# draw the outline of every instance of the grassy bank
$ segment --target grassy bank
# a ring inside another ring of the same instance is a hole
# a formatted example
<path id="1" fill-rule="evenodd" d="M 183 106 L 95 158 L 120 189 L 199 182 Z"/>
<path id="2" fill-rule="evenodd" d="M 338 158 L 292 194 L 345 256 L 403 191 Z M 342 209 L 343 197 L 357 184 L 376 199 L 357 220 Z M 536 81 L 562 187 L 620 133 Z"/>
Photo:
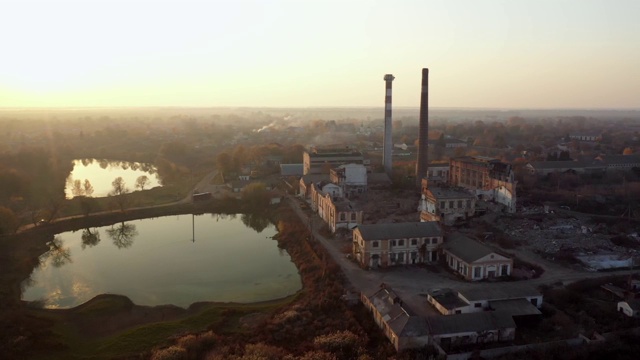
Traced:
<path id="1" fill-rule="evenodd" d="M 230 200 L 226 202 L 216 201 L 204 204 L 142 209 L 119 214 L 70 219 L 52 224 L 48 229 L 37 229 L 28 236 L 23 234 L 2 244 L 19 257 L 10 259 L 12 278 L 4 277 L 3 281 L 11 282 L 14 290 L 4 295 L 12 301 L 12 311 L 0 310 L 3 337 L 0 352 L 1 358 L 71 359 L 146 358 L 167 353 L 179 353 L 178 359 L 247 359 L 259 352 L 273 355 L 265 359 L 301 359 L 320 354 L 330 355 L 337 359 L 370 358 L 387 358 L 395 353 L 361 306 L 350 306 L 343 301 L 342 273 L 322 246 L 309 237 L 308 230 L 284 202 L 272 215 L 279 232 L 277 236 L 278 246 L 287 251 L 298 268 L 304 288 L 297 295 L 276 301 L 254 304 L 197 303 L 186 309 L 170 306 L 147 307 L 135 305 L 126 297 L 110 295 L 99 296 L 76 308 L 65 310 L 46 310 L 29 308 L 19 300 L 20 293 L 15 281 L 28 276 L 46 238 L 56 232 L 148 217 L 195 212 L 214 212 L 237 213 L 243 210 L 240 204 Z"/>

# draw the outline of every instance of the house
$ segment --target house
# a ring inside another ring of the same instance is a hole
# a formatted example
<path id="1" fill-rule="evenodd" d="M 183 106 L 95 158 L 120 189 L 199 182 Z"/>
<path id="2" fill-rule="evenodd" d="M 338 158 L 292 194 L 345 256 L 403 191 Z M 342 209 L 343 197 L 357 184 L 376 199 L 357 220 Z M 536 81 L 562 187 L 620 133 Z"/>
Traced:
<path id="1" fill-rule="evenodd" d="M 328 174 L 308 174 L 304 175 L 300 178 L 299 185 L 299 196 L 305 199 L 310 199 L 311 195 L 311 185 L 315 183 L 328 182 L 330 179 Z"/>
<path id="2" fill-rule="evenodd" d="M 366 162 L 363 154 L 359 151 L 348 146 L 344 147 L 328 147 L 324 148 L 316 147 L 311 147 L 303 153 L 303 174 L 313 174 L 328 173 L 330 168 L 333 168 L 341 165 L 350 163 L 368 165 L 368 159 Z"/>
<path id="3" fill-rule="evenodd" d="M 516 325 L 513 319 L 509 314 L 491 311 L 489 312 L 478 312 L 462 314 L 450 316 L 440 316 L 428 317 L 427 320 L 431 343 L 436 345 L 445 351 L 449 351 L 462 346 L 473 344 L 506 341 L 511 341 L 515 339 L 515 335 Z"/>
<path id="4" fill-rule="evenodd" d="M 449 176 L 449 163 L 429 163 L 427 175 L 428 182 L 431 184 L 443 184 L 447 183 Z"/>
<path id="5" fill-rule="evenodd" d="M 530 162 L 525 165 L 525 167 L 532 175 L 547 176 L 553 173 L 571 173 L 580 174 L 591 173 L 589 174 L 603 173 L 607 168 L 600 163 L 592 161 L 540 161 L 538 162 Z"/>
<path id="6" fill-rule="evenodd" d="M 517 184 L 512 166 L 493 158 L 481 156 L 465 156 L 450 159 L 449 184 L 454 187 L 461 187 L 472 191 L 479 199 L 491 201 L 504 205 L 507 212 L 512 213 L 516 212 L 516 186 Z"/>
<path id="7" fill-rule="evenodd" d="M 280 175 L 283 176 L 302 176 L 303 174 L 303 168 L 304 170 L 303 164 L 280 164 Z"/>
<path id="8" fill-rule="evenodd" d="M 361 293 L 361 300 L 367 310 L 372 312 L 374 320 L 381 329 L 397 351 L 400 351 L 413 348 L 420 348 L 426 346 L 429 341 L 428 327 L 426 319 L 416 315 L 409 309 L 403 306 L 402 301 L 396 293 L 389 288 L 384 287 L 368 297 Z"/>
<path id="9" fill-rule="evenodd" d="M 363 222 L 363 210 L 354 203 L 348 200 L 344 200 L 336 199 L 329 194 L 325 193 L 320 193 L 316 198 L 317 202 L 315 204 L 316 208 L 313 208 L 314 204 L 312 204 L 312 208 L 317 211 L 321 219 L 328 225 L 331 232 L 334 233 L 340 228 L 351 229 Z"/>
<path id="10" fill-rule="evenodd" d="M 627 316 L 632 317 L 640 317 L 640 299 L 632 299 L 634 300 L 629 300 L 617 302 L 617 306 L 618 312 L 622 313 Z"/>
<path id="11" fill-rule="evenodd" d="M 597 160 L 601 161 L 606 168 L 611 170 L 615 169 L 620 170 L 630 170 L 633 168 L 640 168 L 640 155 L 630 154 L 632 155 L 603 155 L 596 157 L 596 161 Z"/>
<path id="12" fill-rule="evenodd" d="M 352 197 L 367 191 L 367 170 L 365 166 L 361 164 L 346 164 L 330 169 L 330 181 L 335 184 L 341 187 L 345 197 Z"/>
<path id="13" fill-rule="evenodd" d="M 342 188 L 339 186 L 330 182 L 321 182 L 317 183 L 311 184 L 310 189 L 310 193 L 311 207 L 314 211 L 318 211 L 319 203 L 323 198 L 328 196 L 332 199 L 342 199 L 343 195 Z"/>
<path id="14" fill-rule="evenodd" d="M 251 183 L 252 183 L 252 181 L 247 179 L 248 180 L 238 180 L 229 182 L 227 185 L 231 188 L 232 192 L 237 193 L 242 192 L 245 187 Z"/>
<path id="15" fill-rule="evenodd" d="M 521 306 L 519 310 L 517 304 L 511 304 L 512 311 L 510 312 L 512 316 L 519 316 L 533 314 L 539 314 L 539 311 L 533 309 L 540 309 L 543 301 L 543 295 L 534 288 L 526 285 L 518 286 L 485 286 L 467 289 L 459 294 L 462 299 L 470 304 L 475 308 L 498 310 L 501 306 L 505 311 L 509 301 L 519 300 L 523 300 L 531 306 Z"/>
<path id="16" fill-rule="evenodd" d="M 418 209 L 420 212 L 420 221 L 436 221 L 446 225 L 452 225 L 458 220 L 465 220 L 475 214 L 475 210 L 476 200 L 474 196 L 465 191 L 460 190 L 435 187 L 431 187 L 423 190 Z"/>
<path id="17" fill-rule="evenodd" d="M 510 275 L 513 268 L 513 260 L 505 256 L 499 254 L 489 247 L 460 234 L 453 234 L 445 243 L 443 247 L 443 251 L 447 265 L 452 269 L 461 275 L 467 280 L 475 281 L 484 279 Z"/>
<path id="18" fill-rule="evenodd" d="M 427 292 L 427 302 L 433 306 L 438 312 L 444 315 L 451 315 L 490 311 L 499 311 L 517 317 L 542 314 L 539 309 L 542 304 L 542 294 L 532 287 L 523 286 L 513 287 L 499 287 L 483 286 L 482 288 L 470 289 L 460 292 L 448 288 L 442 289 L 434 289 Z"/>
<path id="19" fill-rule="evenodd" d="M 266 190 L 272 190 L 273 186 L 270 184 L 258 181 L 252 180 L 237 180 L 229 183 L 226 185 L 235 193 L 239 193 L 243 191 L 249 184 L 251 184 L 255 183 L 264 185 Z"/>
<path id="20" fill-rule="evenodd" d="M 462 140 L 451 138 L 445 138 L 441 140 L 439 144 L 446 148 L 465 148 L 468 146 L 467 142 Z"/>
<path id="21" fill-rule="evenodd" d="M 443 242 L 443 232 L 437 222 L 408 222 L 406 223 L 372 224 L 360 224 L 353 231 L 353 255 L 363 267 L 373 268 L 404 264 L 412 264 L 426 262 L 437 261 L 439 250 Z"/>
<path id="22" fill-rule="evenodd" d="M 576 133 L 574 134 L 569 134 L 569 138 L 572 140 L 583 141 L 589 141 L 593 142 L 601 140 L 602 136 L 601 134 L 589 133 Z"/>

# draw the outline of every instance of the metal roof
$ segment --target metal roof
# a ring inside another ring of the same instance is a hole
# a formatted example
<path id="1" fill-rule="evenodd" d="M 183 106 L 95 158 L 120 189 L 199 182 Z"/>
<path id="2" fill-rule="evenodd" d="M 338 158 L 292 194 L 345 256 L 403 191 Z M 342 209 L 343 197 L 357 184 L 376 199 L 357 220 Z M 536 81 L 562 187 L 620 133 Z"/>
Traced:
<path id="1" fill-rule="evenodd" d="M 491 301 L 502 300 L 520 299 L 524 298 L 541 296 L 540 292 L 530 286 L 524 284 L 517 286 L 483 286 L 464 290 L 461 294 L 464 298 L 471 302 L 485 300 Z"/>
<path id="2" fill-rule="evenodd" d="M 427 320 L 429 327 L 429 331 L 431 335 L 442 335 L 486 331 L 510 328 L 516 328 L 516 324 L 510 314 L 494 311 L 469 313 L 453 315 L 428 317 Z"/>
<path id="3" fill-rule="evenodd" d="M 461 234 L 457 233 L 447 238 L 444 243 L 444 249 L 448 251 L 452 254 L 466 262 L 471 263 L 490 254 L 495 253 L 495 251 L 489 247 L 480 243 Z"/>
<path id="4" fill-rule="evenodd" d="M 507 313 L 512 316 L 539 315 L 541 314 L 540 310 L 529 301 L 523 298 L 521 299 L 504 300 L 492 301 L 489 302 L 489 306 L 494 310 L 502 312 Z"/>
<path id="5" fill-rule="evenodd" d="M 430 237 L 437 237 L 442 236 L 442 230 L 437 222 L 406 222 L 404 223 L 368 224 L 364 224 L 358 225 L 357 229 L 359 230 L 364 240 L 377 240 L 394 239 L 407 238 Z"/>

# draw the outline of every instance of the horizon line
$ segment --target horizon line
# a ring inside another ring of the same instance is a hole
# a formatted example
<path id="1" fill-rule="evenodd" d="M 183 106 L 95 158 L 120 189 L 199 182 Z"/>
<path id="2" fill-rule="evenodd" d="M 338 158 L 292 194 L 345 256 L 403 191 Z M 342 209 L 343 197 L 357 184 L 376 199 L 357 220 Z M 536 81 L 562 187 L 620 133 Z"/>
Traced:
<path id="1" fill-rule="evenodd" d="M 176 105 L 145 105 L 143 106 L 31 106 L 27 107 L 15 106 L 8 106 L 0 107 L 0 111 L 43 110 L 86 110 L 109 109 L 384 109 L 384 106 L 278 106 L 198 106 Z M 460 110 L 513 111 L 572 110 L 593 111 L 640 111 L 640 107 L 474 107 L 438 106 L 429 106 L 430 110 Z M 419 110 L 420 106 L 394 106 L 393 109 L 414 109 Z"/>

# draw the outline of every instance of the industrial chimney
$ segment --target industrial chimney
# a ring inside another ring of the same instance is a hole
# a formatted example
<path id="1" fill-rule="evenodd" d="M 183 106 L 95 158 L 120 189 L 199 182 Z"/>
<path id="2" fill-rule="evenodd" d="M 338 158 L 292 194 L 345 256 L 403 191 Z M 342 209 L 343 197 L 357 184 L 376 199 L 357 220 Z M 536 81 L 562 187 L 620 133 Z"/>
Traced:
<path id="1" fill-rule="evenodd" d="M 420 103 L 419 126 L 418 149 L 418 154 L 416 168 L 416 184 L 418 188 L 421 188 L 422 180 L 428 173 L 428 75 L 429 71 L 428 68 L 423 68 L 422 71 L 421 94 Z"/>
<path id="2" fill-rule="evenodd" d="M 392 81 L 396 78 L 391 74 L 387 74 L 384 76 L 385 84 L 385 120 L 384 127 L 383 160 L 384 169 L 387 175 L 391 178 L 392 168 L 392 150 L 393 146 L 392 133 Z"/>

